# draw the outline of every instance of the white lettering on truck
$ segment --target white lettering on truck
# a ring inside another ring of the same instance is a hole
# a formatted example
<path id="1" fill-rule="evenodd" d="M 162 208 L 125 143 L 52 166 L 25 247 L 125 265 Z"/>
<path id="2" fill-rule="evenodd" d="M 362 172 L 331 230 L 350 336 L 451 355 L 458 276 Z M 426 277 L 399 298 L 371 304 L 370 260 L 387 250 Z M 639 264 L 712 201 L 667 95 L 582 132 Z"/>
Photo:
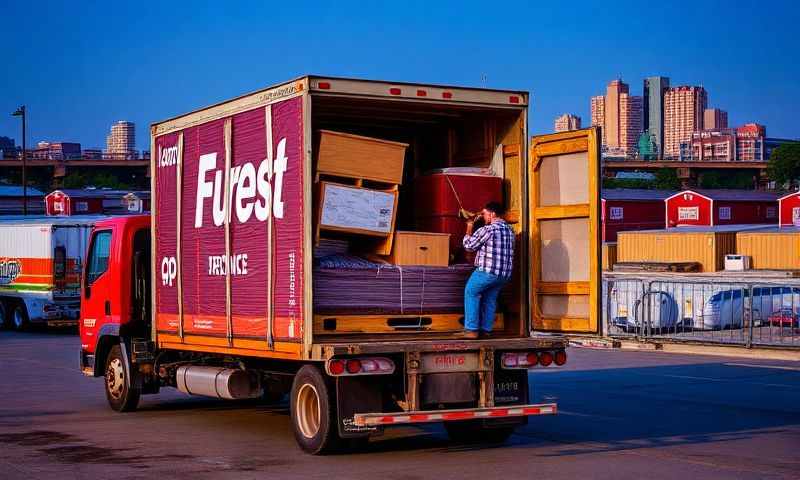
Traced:
<path id="1" fill-rule="evenodd" d="M 226 261 L 226 255 L 222 255 L 208 256 L 208 276 L 225 276 L 227 267 L 229 264 L 231 275 L 248 275 L 248 255 L 245 253 L 231 255 L 230 262 Z"/>
<path id="2" fill-rule="evenodd" d="M 272 213 L 276 218 L 284 218 L 284 203 L 282 199 L 282 186 L 284 174 L 287 170 L 288 162 L 286 155 L 286 138 L 278 143 L 275 161 L 265 159 L 260 162 L 257 170 L 251 162 L 240 166 L 232 167 L 229 172 L 229 192 L 230 210 L 236 211 L 236 217 L 240 223 L 246 223 L 254 213 L 259 221 L 266 221 Z M 197 191 L 196 195 L 195 228 L 203 227 L 203 215 L 206 199 L 212 199 L 212 215 L 215 226 L 222 226 L 225 220 L 224 203 L 223 170 L 216 170 L 217 160 L 217 152 L 201 155 L 199 159 Z M 207 174 L 213 170 L 213 181 L 207 181 Z M 227 220 L 230 221 L 230 211 Z"/>
<path id="3" fill-rule="evenodd" d="M 159 161 L 158 165 L 161 167 L 175 166 L 177 164 L 178 154 L 178 149 L 177 145 L 167 148 L 159 147 L 160 151 Z"/>
<path id="4" fill-rule="evenodd" d="M 161 266 L 162 284 L 165 286 L 173 286 L 173 282 L 177 275 L 177 262 L 175 257 L 164 257 L 162 261 Z"/>

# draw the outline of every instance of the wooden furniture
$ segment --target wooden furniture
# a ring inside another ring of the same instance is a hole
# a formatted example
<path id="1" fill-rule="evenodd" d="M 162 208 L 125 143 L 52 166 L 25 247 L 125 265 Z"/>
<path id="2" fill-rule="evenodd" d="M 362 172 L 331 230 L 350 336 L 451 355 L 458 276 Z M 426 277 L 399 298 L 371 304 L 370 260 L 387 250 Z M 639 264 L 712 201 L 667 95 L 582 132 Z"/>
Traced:
<path id="1" fill-rule="evenodd" d="M 375 333 L 388 334 L 398 334 L 414 332 L 463 332 L 464 315 L 460 313 L 443 313 L 445 314 L 399 315 L 314 315 L 313 329 L 314 335 L 365 334 Z M 499 332 L 504 329 L 504 314 L 498 312 L 495 316 L 493 331 Z"/>
<path id="2" fill-rule="evenodd" d="M 404 159 L 408 144 L 325 130 L 318 130 L 317 165 L 316 169 L 317 175 L 325 175 L 374 181 L 398 185 L 402 183 Z"/>
<path id="3" fill-rule="evenodd" d="M 449 265 L 449 234 L 425 232 L 397 231 L 394 236 L 394 244 L 389 262 L 397 265 L 412 265 L 445 266 Z"/>

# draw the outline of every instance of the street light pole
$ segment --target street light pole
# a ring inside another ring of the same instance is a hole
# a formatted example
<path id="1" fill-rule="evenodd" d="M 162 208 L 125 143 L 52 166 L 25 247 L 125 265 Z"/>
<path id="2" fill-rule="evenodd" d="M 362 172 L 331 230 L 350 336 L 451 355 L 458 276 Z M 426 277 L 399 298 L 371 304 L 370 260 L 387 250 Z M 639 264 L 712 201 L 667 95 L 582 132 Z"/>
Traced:
<path id="1" fill-rule="evenodd" d="M 23 215 L 27 216 L 28 211 L 27 190 L 26 165 L 26 107 L 23 105 L 18 108 L 12 115 L 22 117 L 22 176 L 23 198 Z"/>

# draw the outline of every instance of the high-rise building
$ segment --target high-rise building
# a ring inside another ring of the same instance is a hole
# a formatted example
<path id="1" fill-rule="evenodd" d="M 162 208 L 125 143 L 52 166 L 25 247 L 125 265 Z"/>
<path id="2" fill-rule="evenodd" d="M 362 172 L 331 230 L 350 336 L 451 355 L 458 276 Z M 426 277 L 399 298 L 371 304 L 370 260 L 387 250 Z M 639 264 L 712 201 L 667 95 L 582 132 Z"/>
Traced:
<path id="1" fill-rule="evenodd" d="M 606 146 L 606 133 L 604 125 L 605 117 L 605 96 L 595 96 L 591 98 L 591 126 L 597 126 L 601 127 L 602 145 Z"/>
<path id="2" fill-rule="evenodd" d="M 642 131 L 642 97 L 629 95 L 629 86 L 619 79 L 615 79 L 608 84 L 605 97 L 592 97 L 592 125 L 602 125 L 603 148 L 609 155 L 631 156 L 637 151 L 639 137 Z"/>
<path id="3" fill-rule="evenodd" d="M 606 90 L 605 101 L 605 115 L 606 145 L 609 150 L 619 150 L 621 146 L 620 135 L 620 97 L 629 93 L 629 86 L 620 80 L 622 79 L 616 79 L 609 83 Z"/>
<path id="4" fill-rule="evenodd" d="M 765 149 L 766 126 L 754 123 L 749 123 L 737 128 L 736 129 L 736 145 L 737 161 L 764 161 L 768 160 Z"/>
<path id="5" fill-rule="evenodd" d="M 564 113 L 564 114 L 556 118 L 554 123 L 554 128 L 555 132 L 561 132 L 575 130 L 579 130 L 581 127 L 581 118 L 573 114 Z"/>
<path id="6" fill-rule="evenodd" d="M 135 123 L 126 121 L 119 121 L 111 126 L 111 132 L 107 137 L 107 141 L 106 152 L 112 155 L 113 158 L 125 159 L 135 156 Z"/>
<path id="7" fill-rule="evenodd" d="M 16 156 L 16 151 L 15 140 L 9 137 L 0 136 L 0 159 L 6 157 L 10 158 Z"/>
<path id="8" fill-rule="evenodd" d="M 664 95 L 669 86 L 669 78 L 658 76 L 645 78 L 643 88 L 643 130 L 651 135 L 654 140 L 655 152 L 659 157 L 663 151 L 664 135 Z"/>
<path id="9" fill-rule="evenodd" d="M 638 144 L 639 138 L 643 130 L 642 125 L 643 100 L 641 96 L 631 96 L 627 94 L 621 94 L 619 105 L 620 110 L 619 131 L 619 147 L 623 156 L 630 156 L 634 154 L 638 151 Z"/>
<path id="10" fill-rule="evenodd" d="M 693 132 L 703 129 L 703 115 L 708 103 L 707 94 L 703 87 L 693 86 L 681 86 L 667 89 L 664 98 L 664 158 L 679 158 L 681 143 L 690 145 Z"/>
<path id="11" fill-rule="evenodd" d="M 706 108 L 704 111 L 703 130 L 728 129 L 728 115 L 726 111 L 715 108 Z"/>

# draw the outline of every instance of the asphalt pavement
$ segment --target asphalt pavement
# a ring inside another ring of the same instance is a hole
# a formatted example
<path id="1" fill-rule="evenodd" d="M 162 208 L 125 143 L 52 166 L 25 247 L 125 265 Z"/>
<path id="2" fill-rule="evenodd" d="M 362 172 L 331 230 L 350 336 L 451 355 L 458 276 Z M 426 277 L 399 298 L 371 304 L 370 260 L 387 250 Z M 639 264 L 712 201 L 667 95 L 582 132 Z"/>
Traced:
<path id="1" fill-rule="evenodd" d="M 535 370 L 530 375 L 534 402 L 558 402 L 558 416 L 534 417 L 504 445 L 492 447 L 454 445 L 439 425 L 391 429 L 357 453 L 313 458 L 297 449 L 290 430 L 287 405 L 267 406 L 252 402 L 231 402 L 186 396 L 169 388 L 143 399 L 137 412 L 120 414 L 108 409 L 100 379 L 85 378 L 78 370 L 78 339 L 75 334 L 0 332 L 0 479 L 29 479 L 280 478 L 378 478 L 382 480 L 503 478 L 576 479 L 800 478 L 800 363 L 634 351 L 570 349 L 568 365 Z"/>

